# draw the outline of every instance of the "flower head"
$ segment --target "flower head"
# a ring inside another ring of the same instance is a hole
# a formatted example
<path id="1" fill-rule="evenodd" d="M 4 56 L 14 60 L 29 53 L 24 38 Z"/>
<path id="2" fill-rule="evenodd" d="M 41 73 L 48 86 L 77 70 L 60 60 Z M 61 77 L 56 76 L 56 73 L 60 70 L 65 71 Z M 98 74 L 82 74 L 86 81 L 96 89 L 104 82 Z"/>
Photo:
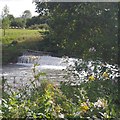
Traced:
<path id="1" fill-rule="evenodd" d="M 92 75 L 90 75 L 88 79 L 91 81 L 94 81 L 95 79 L 96 78 Z"/>
<path id="2" fill-rule="evenodd" d="M 109 78 L 109 76 L 107 72 L 104 72 L 102 76 L 105 78 Z"/>
<path id="3" fill-rule="evenodd" d="M 84 103 L 81 103 L 81 110 L 85 112 L 90 109 L 89 108 L 89 107 L 86 102 L 82 102 Z"/>
<path id="4" fill-rule="evenodd" d="M 107 105 L 107 101 L 103 99 L 98 99 L 98 101 L 94 103 L 94 106 L 100 108 L 105 108 Z"/>

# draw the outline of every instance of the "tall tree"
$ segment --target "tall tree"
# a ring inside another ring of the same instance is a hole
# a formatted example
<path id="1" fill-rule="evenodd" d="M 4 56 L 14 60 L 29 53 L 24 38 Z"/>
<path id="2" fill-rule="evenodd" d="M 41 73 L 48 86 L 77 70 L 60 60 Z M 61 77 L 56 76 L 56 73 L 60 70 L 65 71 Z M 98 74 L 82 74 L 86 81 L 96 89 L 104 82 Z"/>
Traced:
<path id="1" fill-rule="evenodd" d="M 63 53 L 66 55 L 70 55 L 80 57 L 87 58 L 85 57 L 90 57 L 97 58 L 95 59 L 101 58 L 106 61 L 112 61 L 116 59 L 117 55 L 118 48 L 117 47 L 117 42 L 118 24 L 117 26 L 118 19 L 117 21 L 118 13 L 118 3 L 86 3 L 88 2 L 76 3 L 72 2 L 66 3 L 36 2 L 36 5 L 37 11 L 40 15 L 44 15 L 46 13 L 50 18 L 49 25 L 51 29 L 49 43 L 50 43 L 52 47 L 54 52 Z"/>
<path id="2" fill-rule="evenodd" d="M 4 18 L 5 16 L 6 18 L 9 13 L 9 9 L 7 5 L 5 5 L 2 12 L 2 17 Z"/>
<path id="3" fill-rule="evenodd" d="M 26 27 L 29 27 L 36 24 L 38 25 L 39 24 L 47 24 L 49 19 L 49 17 L 47 16 L 35 16 L 29 19 L 27 19 L 26 23 Z"/>
<path id="4" fill-rule="evenodd" d="M 12 27 L 25 28 L 25 20 L 22 18 L 13 18 L 15 19 L 11 21 L 11 27 Z"/>
<path id="5" fill-rule="evenodd" d="M 32 15 L 30 11 L 31 10 L 25 10 L 23 13 L 22 18 L 26 18 L 25 19 L 33 17 L 32 16 Z"/>
<path id="6" fill-rule="evenodd" d="M 8 29 L 10 24 L 9 17 L 8 19 L 9 10 L 7 5 L 5 5 L 4 9 L 3 7 L 2 16 L 2 27 L 4 31 L 4 37 L 6 33 L 6 29 Z"/>
<path id="7" fill-rule="evenodd" d="M 0 17 L 0 28 L 2 28 L 2 19 Z"/>
<path id="8" fill-rule="evenodd" d="M 25 10 L 23 13 L 22 17 L 24 20 L 24 24 L 26 28 L 26 24 L 28 18 L 29 20 L 32 16 L 31 12 L 29 11 L 31 10 Z"/>
<path id="9" fill-rule="evenodd" d="M 7 14 L 9 15 L 6 17 L 8 17 L 10 21 L 12 21 L 16 18 L 11 14 Z"/>

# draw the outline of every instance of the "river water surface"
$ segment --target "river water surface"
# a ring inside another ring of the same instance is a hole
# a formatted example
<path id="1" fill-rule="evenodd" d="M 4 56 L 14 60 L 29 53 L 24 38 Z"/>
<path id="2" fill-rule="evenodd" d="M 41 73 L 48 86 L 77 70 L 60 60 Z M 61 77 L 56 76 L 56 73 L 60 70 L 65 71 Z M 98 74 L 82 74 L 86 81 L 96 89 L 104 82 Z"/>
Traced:
<path id="1" fill-rule="evenodd" d="M 74 64 L 74 63 L 76 59 L 74 58 L 67 58 L 68 61 L 66 63 L 66 58 L 53 57 L 48 55 L 41 55 L 25 54 L 27 55 L 20 56 L 17 63 L 6 65 L 8 66 L 3 66 L 2 71 L 2 77 L 3 75 L 5 79 L 7 79 L 8 84 L 11 85 L 15 85 L 17 87 L 23 85 L 30 84 L 30 79 L 31 79 L 35 78 L 33 76 L 41 72 L 45 73 L 46 75 L 40 77 L 39 79 L 42 80 L 44 79 L 49 80 L 56 83 L 57 84 L 59 84 L 60 81 L 65 81 L 64 75 L 65 77 L 66 73 L 65 71 L 68 66 Z M 107 64 L 107 67 L 113 71 L 113 74 L 116 74 L 117 69 L 113 69 L 114 67 L 114 66 Z M 84 71 L 81 71 L 84 73 L 80 74 L 82 75 L 78 74 L 82 79 L 82 76 L 84 81 L 84 76 L 87 76 L 88 73 Z M 36 71 L 34 75 L 33 70 L 33 69 L 35 64 L 37 64 L 36 69 Z M 91 65 L 91 61 L 90 61 L 88 66 L 91 66 L 91 69 L 91 70 L 95 67 Z M 113 76 L 112 73 L 111 76 Z M 101 67 L 100 65 L 99 67 Z"/>
<path id="2" fill-rule="evenodd" d="M 64 80 L 63 76 L 64 78 L 65 73 L 62 71 L 65 70 L 68 64 L 64 62 L 64 58 L 53 57 L 51 56 L 45 55 L 41 56 L 29 55 L 24 55 L 18 58 L 18 62 L 13 64 L 12 63 L 8 65 L 4 66 L 3 66 L 2 70 L 2 74 L 9 84 L 14 85 L 16 84 L 18 86 L 22 84 L 29 84 L 29 79 L 32 79 L 34 75 L 33 70 L 35 64 L 37 64 L 36 69 L 37 72 L 36 73 L 40 72 L 44 72 L 46 75 L 41 77 L 41 79 L 46 79 L 50 80 L 54 82 L 58 82 L 59 80 L 59 82 Z M 72 62 L 72 59 L 71 60 Z"/>

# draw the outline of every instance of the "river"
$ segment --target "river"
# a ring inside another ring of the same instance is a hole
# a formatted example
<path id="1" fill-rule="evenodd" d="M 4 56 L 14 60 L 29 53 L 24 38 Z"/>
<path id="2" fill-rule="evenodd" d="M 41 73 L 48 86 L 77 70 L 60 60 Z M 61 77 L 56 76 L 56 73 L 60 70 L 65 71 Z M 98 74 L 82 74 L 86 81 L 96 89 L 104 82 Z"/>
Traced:
<path id="1" fill-rule="evenodd" d="M 12 86 L 16 87 L 20 87 L 25 85 L 29 85 L 30 84 L 30 80 L 33 79 L 34 74 L 33 73 L 33 69 L 35 64 L 37 64 L 36 68 L 36 72 L 35 74 L 41 73 L 45 73 L 46 75 L 39 77 L 39 80 L 48 80 L 54 82 L 55 84 L 59 84 L 60 81 L 64 81 L 67 80 L 63 77 L 67 74 L 66 73 L 65 71 L 68 66 L 73 64 L 76 60 L 75 58 L 67 58 L 67 60 L 64 56 L 63 58 L 55 57 L 48 55 L 40 55 L 28 54 L 24 54 L 18 58 L 18 62 L 13 64 L 12 63 L 8 65 L 4 66 L 3 65 L 2 72 L 2 77 L 3 75 L 6 80 L 7 78 L 7 83 Z M 80 74 L 78 75 L 82 78 L 83 75 L 83 80 L 88 73 L 84 71 L 82 71 L 81 76 Z M 117 69 L 113 70 L 113 68 L 114 66 L 107 64 L 106 67 L 107 65 L 110 70 L 111 68 L 114 74 L 116 72 L 114 71 L 118 71 Z M 90 64 L 87 66 L 92 67 L 89 69 L 93 69 L 93 66 L 91 65 L 91 61 Z M 67 62 L 65 61 L 68 60 Z M 102 66 L 97 66 L 100 67 Z M 112 74 L 111 76 L 113 76 Z M 73 78 L 72 79 L 73 81 Z"/>
<path id="2" fill-rule="evenodd" d="M 43 79 L 49 80 L 56 83 L 57 84 L 59 84 L 59 82 L 64 80 L 65 73 L 62 71 L 65 70 L 68 64 L 66 63 L 64 58 L 54 57 L 47 55 L 43 55 L 39 56 L 30 54 L 29 55 L 25 55 L 21 56 L 18 58 L 18 62 L 13 64 L 12 63 L 8 65 L 4 66 L 3 66 L 2 70 L 2 74 L 7 81 L 8 84 L 13 86 L 13 85 L 17 87 L 23 85 L 29 84 L 29 80 L 32 79 L 33 79 L 34 74 L 33 73 L 33 69 L 35 64 L 37 64 L 36 69 L 36 74 L 40 72 L 47 74 L 45 75 L 40 77 L 41 81 Z M 73 60 L 72 58 L 71 61 Z"/>

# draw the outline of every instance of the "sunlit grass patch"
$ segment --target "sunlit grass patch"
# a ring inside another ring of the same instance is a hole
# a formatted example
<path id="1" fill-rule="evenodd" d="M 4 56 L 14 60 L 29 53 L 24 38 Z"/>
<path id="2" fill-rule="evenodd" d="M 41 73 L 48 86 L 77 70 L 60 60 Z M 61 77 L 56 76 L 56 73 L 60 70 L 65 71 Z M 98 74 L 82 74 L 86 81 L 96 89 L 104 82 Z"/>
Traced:
<path id="1" fill-rule="evenodd" d="M 6 30 L 6 34 L 4 37 L 2 34 L 2 38 L 0 39 L 2 39 L 2 43 L 4 44 L 8 44 L 12 42 L 11 41 L 15 40 L 19 42 L 22 41 L 28 40 L 32 38 L 32 39 L 37 38 L 40 36 L 39 31 L 38 30 L 34 30 L 20 29 L 8 29 Z"/>

